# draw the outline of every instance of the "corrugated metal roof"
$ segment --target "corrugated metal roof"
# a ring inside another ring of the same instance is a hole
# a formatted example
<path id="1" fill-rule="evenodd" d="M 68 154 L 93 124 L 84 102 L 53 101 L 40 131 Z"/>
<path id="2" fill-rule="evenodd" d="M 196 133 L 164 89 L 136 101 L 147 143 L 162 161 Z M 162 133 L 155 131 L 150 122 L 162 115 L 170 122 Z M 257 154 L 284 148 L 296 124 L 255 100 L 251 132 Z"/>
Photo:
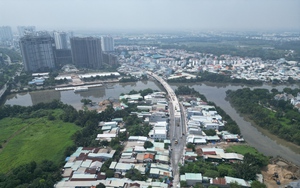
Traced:
<path id="1" fill-rule="evenodd" d="M 224 177 L 227 184 L 230 184 L 232 181 L 232 183 L 237 182 L 239 185 L 247 187 L 250 187 L 250 184 L 243 179 L 237 178 L 226 176 Z"/>
<path id="2" fill-rule="evenodd" d="M 185 177 L 187 181 L 190 180 L 202 180 L 202 174 L 200 173 L 185 173 Z"/>
<path id="3" fill-rule="evenodd" d="M 94 174 L 73 174 L 72 178 L 70 179 L 96 179 L 96 175 Z"/>
<path id="4" fill-rule="evenodd" d="M 117 163 L 118 162 L 113 162 L 115 161 L 111 162 L 111 164 L 109 168 L 110 169 L 115 169 L 115 167 Z"/>

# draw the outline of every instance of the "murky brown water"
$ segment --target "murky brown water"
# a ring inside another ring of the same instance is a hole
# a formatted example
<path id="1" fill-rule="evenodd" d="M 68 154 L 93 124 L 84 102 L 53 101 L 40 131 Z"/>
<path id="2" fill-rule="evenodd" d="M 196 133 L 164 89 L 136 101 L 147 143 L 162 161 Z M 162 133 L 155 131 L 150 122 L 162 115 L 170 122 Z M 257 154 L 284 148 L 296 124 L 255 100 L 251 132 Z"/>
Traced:
<path id="1" fill-rule="evenodd" d="M 234 108 L 232 108 L 229 102 L 225 100 L 226 94 L 225 92 L 230 89 L 233 90 L 239 89 L 245 87 L 240 85 L 209 84 L 188 84 L 197 91 L 206 96 L 208 100 L 213 102 L 220 107 L 225 110 L 227 114 L 231 116 L 232 119 L 236 121 L 240 128 L 243 136 L 250 145 L 254 147 L 259 151 L 268 156 L 276 156 L 278 155 L 300 166 L 300 147 L 280 139 L 264 130 L 258 127 L 253 126 L 249 121 L 247 121 L 236 112 Z M 99 102 L 106 99 L 111 98 L 117 99 L 121 93 L 127 93 L 132 90 L 140 90 L 148 88 L 159 90 L 162 88 L 153 81 L 146 81 L 142 82 L 140 81 L 135 83 L 119 83 L 111 84 L 107 87 L 104 86 L 90 89 L 87 91 L 76 93 L 72 91 L 41 91 L 26 93 L 15 94 L 7 96 L 5 104 L 18 105 L 22 105 L 27 106 L 41 102 L 47 102 L 56 99 L 60 100 L 65 103 L 72 105 L 77 109 L 81 109 L 82 105 L 80 101 L 81 99 L 86 98 L 90 99 L 95 102 Z M 263 88 L 270 89 L 275 88 L 281 91 L 288 86 L 278 86 L 274 87 L 267 85 L 251 88 Z M 179 84 L 171 84 L 172 88 L 175 89 Z M 297 86 L 292 86 L 292 88 L 299 87 Z"/>

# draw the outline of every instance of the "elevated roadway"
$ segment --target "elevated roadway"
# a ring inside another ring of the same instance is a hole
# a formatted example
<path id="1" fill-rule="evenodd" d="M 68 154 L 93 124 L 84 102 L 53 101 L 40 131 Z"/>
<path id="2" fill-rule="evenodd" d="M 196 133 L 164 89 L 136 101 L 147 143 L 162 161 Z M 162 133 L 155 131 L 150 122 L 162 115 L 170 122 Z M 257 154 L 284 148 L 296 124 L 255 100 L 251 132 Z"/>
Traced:
<path id="1" fill-rule="evenodd" d="M 178 100 L 173 89 L 172 89 L 168 83 L 159 76 L 151 72 L 147 71 L 147 74 L 157 80 L 164 88 L 167 92 L 169 99 L 169 103 L 170 121 L 169 126 L 170 124 L 169 134 L 171 142 L 172 142 L 171 147 L 172 152 L 171 163 L 173 174 L 173 187 L 177 187 L 180 181 L 179 176 L 179 164 L 183 164 L 184 160 L 183 161 L 183 156 L 184 148 L 186 143 L 186 139 L 185 135 L 186 131 L 185 124 L 185 115 L 182 106 L 180 105 Z"/>

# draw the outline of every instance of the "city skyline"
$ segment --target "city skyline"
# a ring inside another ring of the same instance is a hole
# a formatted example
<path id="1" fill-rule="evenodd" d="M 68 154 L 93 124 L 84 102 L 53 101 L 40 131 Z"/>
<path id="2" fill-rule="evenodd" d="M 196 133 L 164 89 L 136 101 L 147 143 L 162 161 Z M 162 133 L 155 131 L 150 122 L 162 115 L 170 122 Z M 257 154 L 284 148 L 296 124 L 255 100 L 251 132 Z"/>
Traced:
<path id="1" fill-rule="evenodd" d="M 141 31 L 145 30 L 154 31 L 210 30 L 251 31 L 289 30 L 300 31 L 300 12 L 298 11 L 300 6 L 300 1 L 294 0 L 264 0 L 263 2 L 258 0 L 249 1 L 239 0 L 228 0 L 224 1 L 216 0 L 193 0 L 189 1 L 177 0 L 173 1 L 167 0 L 162 1 L 156 0 L 147 1 L 133 0 L 120 1 L 122 0 L 102 1 L 91 0 L 87 1 L 76 0 L 74 1 L 68 0 L 60 1 L 56 0 L 52 1 L 28 0 L 29 1 L 14 0 L 10 1 L 6 0 L 1 0 L 0 6 L 5 8 L 0 13 L 0 25 L 9 25 L 15 31 L 17 26 L 22 25 L 35 25 L 39 30 L 48 29 L 65 30 L 116 31 Z"/>

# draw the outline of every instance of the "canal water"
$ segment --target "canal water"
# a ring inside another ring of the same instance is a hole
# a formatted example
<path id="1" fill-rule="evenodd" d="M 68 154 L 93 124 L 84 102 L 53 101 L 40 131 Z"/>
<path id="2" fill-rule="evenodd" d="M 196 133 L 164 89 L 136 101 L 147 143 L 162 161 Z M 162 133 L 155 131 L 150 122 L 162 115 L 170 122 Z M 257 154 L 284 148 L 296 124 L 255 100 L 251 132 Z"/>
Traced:
<path id="1" fill-rule="evenodd" d="M 232 108 L 229 102 L 225 100 L 226 94 L 225 92 L 230 89 L 235 90 L 245 87 L 241 85 L 221 84 L 209 84 L 189 84 L 189 86 L 194 88 L 197 91 L 206 96 L 208 100 L 213 102 L 224 110 L 232 119 L 236 121 L 240 128 L 243 136 L 248 143 L 259 151 L 268 156 L 280 156 L 300 166 L 300 147 L 287 142 L 271 135 L 266 131 L 252 125 L 236 112 L 234 108 Z M 27 106 L 39 103 L 40 102 L 48 102 L 54 99 L 60 100 L 64 103 L 72 105 L 77 109 L 81 109 L 82 107 L 81 99 L 85 98 L 90 99 L 94 102 L 99 102 L 106 99 L 117 99 L 121 93 L 127 93 L 133 90 L 137 91 L 149 88 L 156 90 L 162 90 L 161 86 L 155 82 L 150 80 L 148 81 L 141 81 L 134 83 L 114 83 L 107 86 L 92 88 L 86 91 L 75 93 L 72 91 L 42 91 L 28 92 L 8 95 L 6 98 L 5 104 L 14 105 L 20 105 Z M 265 88 L 270 90 L 275 88 L 281 91 L 287 86 L 277 86 L 275 87 L 266 85 L 251 88 Z M 171 88 L 175 89 L 181 84 L 171 84 Z M 299 86 L 290 86 L 288 87 L 294 88 Z"/>

